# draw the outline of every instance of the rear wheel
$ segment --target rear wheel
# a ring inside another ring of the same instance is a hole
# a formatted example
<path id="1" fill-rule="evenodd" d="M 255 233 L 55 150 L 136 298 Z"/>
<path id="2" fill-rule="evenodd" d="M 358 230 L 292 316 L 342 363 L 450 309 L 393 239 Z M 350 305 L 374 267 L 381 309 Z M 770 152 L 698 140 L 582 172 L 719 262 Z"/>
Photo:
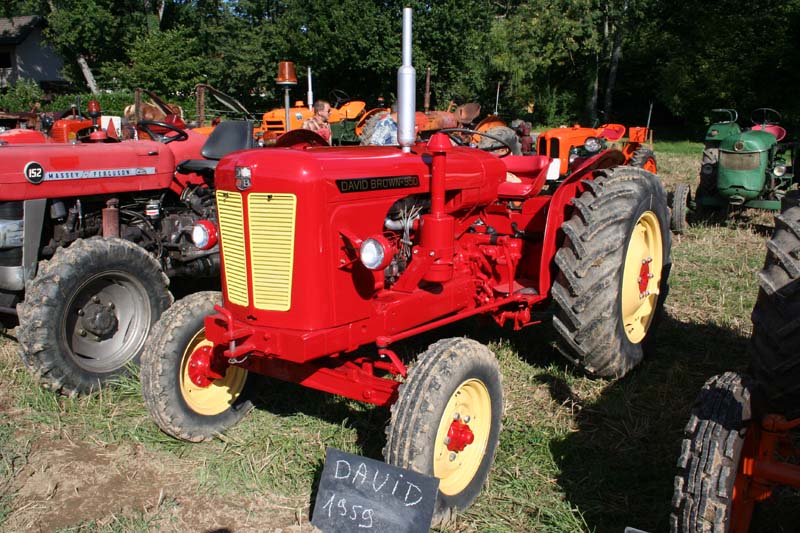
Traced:
<path id="1" fill-rule="evenodd" d="M 750 386 L 747 378 L 731 371 L 708 380 L 695 401 L 690 420 L 685 429 L 677 475 L 674 481 L 674 493 L 672 502 L 671 527 L 672 532 L 728 532 L 733 518 L 740 524 L 742 519 L 748 522 L 752 511 L 752 501 L 745 498 L 747 478 L 739 471 L 746 438 L 752 420 Z"/>
<path id="2" fill-rule="evenodd" d="M 180 300 L 165 313 L 154 329 L 149 342 L 150 348 L 142 357 L 140 374 L 143 398 L 151 415 L 162 431 L 179 439 L 195 442 L 211 439 L 239 422 L 253 407 L 250 398 L 253 378 L 246 369 L 215 360 L 211 342 L 206 339 L 204 318 L 214 312 L 214 305 L 222 302 L 220 293 L 208 291 L 192 294 Z"/>
<path id="3" fill-rule="evenodd" d="M 671 238 L 666 195 L 658 178 L 646 170 L 624 166 L 600 171 L 594 180 L 587 182 L 587 190 L 572 202 L 576 210 L 572 217 L 561 226 L 566 236 L 561 249 L 556 253 L 555 262 L 559 271 L 552 289 L 556 310 L 554 325 L 562 339 L 561 350 L 570 360 L 590 373 L 605 377 L 620 377 L 638 364 L 643 357 L 645 344 L 651 335 L 668 291 L 668 276 L 671 265 Z"/>
<path id="4" fill-rule="evenodd" d="M 673 232 L 680 234 L 684 233 L 688 228 L 688 213 L 691 196 L 689 185 L 684 183 L 679 183 L 676 187 L 671 208 L 671 212 L 670 225 Z"/>
<path id="5" fill-rule="evenodd" d="M 633 152 L 629 165 L 635 167 L 644 169 L 654 174 L 657 173 L 657 167 L 656 158 L 653 150 L 642 145 Z"/>
<path id="6" fill-rule="evenodd" d="M 419 357 L 408 378 L 399 390 L 399 398 L 392 408 L 392 416 L 387 431 L 387 444 L 383 454 L 388 463 L 440 478 L 439 491 L 434 511 L 433 524 L 444 524 L 452 519 L 457 509 L 466 509 L 478 495 L 488 476 L 498 444 L 503 406 L 501 378 L 498 363 L 493 353 L 484 345 L 468 339 L 456 338 L 442 340 L 433 344 Z"/>
<path id="7" fill-rule="evenodd" d="M 784 198 L 784 211 L 775 218 L 775 232 L 768 242 L 765 264 L 759 275 L 760 291 L 752 314 L 753 332 L 750 343 L 751 361 L 751 372 L 768 399 L 772 411 L 794 418 L 800 416 L 800 319 L 800 191 L 794 191 Z"/>
<path id="8" fill-rule="evenodd" d="M 35 373 L 45 387 L 70 395 L 91 392 L 111 379 L 128 373 L 127 364 L 138 360 L 152 325 L 172 302 L 172 297 L 167 288 L 168 280 L 157 261 L 139 246 L 121 239 L 97 237 L 85 240 L 77 240 L 68 247 L 58 249 L 52 259 L 41 263 L 36 277 L 27 284 L 25 299 L 19 306 L 21 356 L 26 365 Z"/>

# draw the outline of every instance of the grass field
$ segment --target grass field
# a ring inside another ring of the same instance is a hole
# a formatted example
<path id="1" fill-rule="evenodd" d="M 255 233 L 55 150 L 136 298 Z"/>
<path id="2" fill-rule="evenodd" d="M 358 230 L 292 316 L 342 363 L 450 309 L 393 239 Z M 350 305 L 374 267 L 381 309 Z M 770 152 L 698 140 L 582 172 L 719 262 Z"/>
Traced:
<path id="1" fill-rule="evenodd" d="M 402 345 L 403 353 L 415 353 L 440 336 L 471 336 L 489 344 L 501 362 L 506 394 L 506 409 L 498 454 L 489 482 L 477 501 L 448 531 L 622 532 L 626 525 L 649 531 L 666 531 L 680 439 L 693 400 L 706 378 L 726 370 L 745 370 L 747 363 L 746 345 L 751 326 L 749 316 L 758 290 L 755 275 L 762 263 L 772 222 L 771 214 L 749 211 L 728 213 L 693 225 L 685 235 L 674 237 L 671 288 L 653 354 L 637 369 L 620 381 L 589 379 L 574 369 L 554 349 L 556 334 L 547 322 L 519 333 L 482 327 L 468 321 Z M 4 530 L 117 531 L 308 531 L 311 499 L 327 445 L 379 459 L 389 411 L 275 382 L 260 396 L 256 410 L 221 440 L 195 446 L 179 442 L 160 434 L 144 410 L 135 379 L 92 396 L 78 399 L 61 398 L 39 388 L 17 358 L 14 338 L 5 338 L 0 351 L 0 520 Z M 692 143 L 656 144 L 659 172 L 668 190 L 679 182 L 695 183 L 702 145 Z M 797 531 L 800 498 L 787 491 L 758 509 L 753 531 Z"/>

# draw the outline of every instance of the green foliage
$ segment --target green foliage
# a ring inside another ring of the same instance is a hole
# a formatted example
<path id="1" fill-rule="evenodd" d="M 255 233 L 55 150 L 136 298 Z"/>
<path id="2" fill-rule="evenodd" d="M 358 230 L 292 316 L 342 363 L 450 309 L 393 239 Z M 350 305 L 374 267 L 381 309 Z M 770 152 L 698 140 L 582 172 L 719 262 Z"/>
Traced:
<path id="1" fill-rule="evenodd" d="M 8 111 L 15 112 L 29 111 L 44 98 L 44 92 L 36 82 L 28 80 L 20 80 L 15 83 L 11 84 L 6 90 L 0 93 L 0 109 L 4 109 Z"/>

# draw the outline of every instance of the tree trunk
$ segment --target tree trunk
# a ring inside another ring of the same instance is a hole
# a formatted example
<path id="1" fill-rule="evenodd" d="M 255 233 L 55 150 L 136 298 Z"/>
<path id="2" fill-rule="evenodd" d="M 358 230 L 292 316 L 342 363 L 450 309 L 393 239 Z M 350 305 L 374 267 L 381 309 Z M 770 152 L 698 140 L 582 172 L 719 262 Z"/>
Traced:
<path id="1" fill-rule="evenodd" d="M 597 107 L 599 87 L 599 60 L 596 54 L 593 72 L 588 83 L 588 95 L 586 107 L 586 111 L 590 126 L 594 126 L 597 119 Z"/>
<path id="2" fill-rule="evenodd" d="M 611 120 L 613 111 L 612 108 L 613 95 L 618 67 L 622 51 L 622 46 L 623 30 L 621 24 L 617 24 L 609 68 L 607 83 L 605 93 L 605 98 L 604 107 L 606 120 Z"/>
<path id="3" fill-rule="evenodd" d="M 77 61 L 83 74 L 90 91 L 93 94 L 98 94 L 98 88 L 95 79 L 91 70 L 88 63 L 83 55 L 78 55 Z"/>

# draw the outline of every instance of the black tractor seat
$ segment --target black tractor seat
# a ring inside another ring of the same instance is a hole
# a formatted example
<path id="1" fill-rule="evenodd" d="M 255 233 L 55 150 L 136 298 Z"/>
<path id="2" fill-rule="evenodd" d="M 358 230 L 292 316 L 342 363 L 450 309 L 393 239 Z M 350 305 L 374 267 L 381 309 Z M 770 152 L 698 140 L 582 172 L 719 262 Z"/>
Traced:
<path id="1" fill-rule="evenodd" d="M 254 139 L 253 135 L 254 121 L 247 121 L 223 121 L 216 126 L 201 149 L 201 155 L 206 159 L 189 159 L 178 164 L 176 169 L 178 173 L 183 174 L 195 173 L 209 179 L 213 178 L 216 167 L 220 159 L 226 155 L 235 151 L 254 147 Z"/>

